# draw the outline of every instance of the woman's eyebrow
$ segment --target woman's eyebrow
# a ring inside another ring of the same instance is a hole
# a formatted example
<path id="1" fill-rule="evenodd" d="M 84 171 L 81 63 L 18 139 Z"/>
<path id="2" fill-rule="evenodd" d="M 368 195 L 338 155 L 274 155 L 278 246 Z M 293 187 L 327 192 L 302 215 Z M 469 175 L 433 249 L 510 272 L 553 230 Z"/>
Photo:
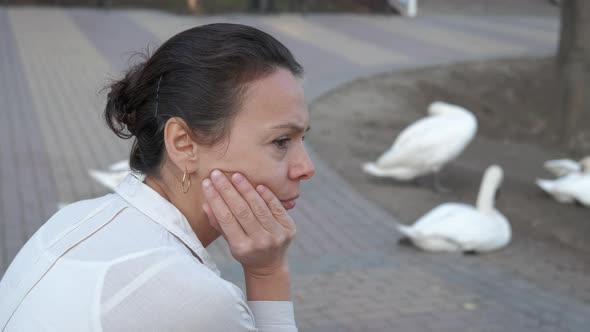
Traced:
<path id="1" fill-rule="evenodd" d="M 310 126 L 304 127 L 296 123 L 291 122 L 287 123 L 286 123 L 275 126 L 270 129 L 289 129 L 293 131 L 300 132 L 308 132 L 311 128 Z"/>

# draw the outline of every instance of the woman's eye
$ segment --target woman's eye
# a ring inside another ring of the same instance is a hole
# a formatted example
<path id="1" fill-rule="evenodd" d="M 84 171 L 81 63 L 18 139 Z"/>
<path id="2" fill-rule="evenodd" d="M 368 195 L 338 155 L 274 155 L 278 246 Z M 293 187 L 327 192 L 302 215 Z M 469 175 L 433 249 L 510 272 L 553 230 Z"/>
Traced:
<path id="1" fill-rule="evenodd" d="M 284 138 L 280 138 L 273 141 L 274 144 L 279 148 L 283 149 L 287 147 L 287 145 L 291 139 L 286 137 Z"/>

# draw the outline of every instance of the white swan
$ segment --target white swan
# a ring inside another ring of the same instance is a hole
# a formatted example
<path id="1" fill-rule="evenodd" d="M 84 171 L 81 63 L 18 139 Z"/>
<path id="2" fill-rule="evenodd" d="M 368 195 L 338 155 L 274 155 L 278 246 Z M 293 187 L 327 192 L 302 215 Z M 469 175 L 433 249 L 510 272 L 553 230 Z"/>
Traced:
<path id="1" fill-rule="evenodd" d="M 114 190 L 117 185 L 131 172 L 128 161 L 124 160 L 115 163 L 110 166 L 108 171 L 104 171 L 96 170 L 92 169 L 88 170 L 89 175 L 96 181 L 110 190 Z"/>
<path id="2" fill-rule="evenodd" d="M 536 182 L 541 189 L 550 195 L 557 201 L 561 203 L 571 203 L 578 202 L 583 205 L 590 207 L 590 157 L 586 157 L 580 161 L 576 170 L 572 169 L 568 172 L 557 172 L 554 174 L 564 174 L 558 178 L 553 180 L 543 179 L 537 179 Z M 570 166 L 575 162 L 571 161 Z"/>
<path id="3" fill-rule="evenodd" d="M 390 177 L 400 181 L 411 180 L 419 176 L 431 173 L 437 174 L 445 164 L 459 155 L 475 136 L 477 129 L 477 121 L 474 115 L 463 107 L 441 102 L 433 102 L 428 109 L 430 116 L 421 119 L 404 129 L 398 136 L 389 150 L 387 151 L 373 163 L 364 163 L 363 168 L 364 172 L 374 176 L 383 177 Z"/>
<path id="4" fill-rule="evenodd" d="M 498 211 L 494 207 L 495 194 L 501 183 L 503 178 L 502 168 L 496 165 L 492 165 L 485 171 L 477 199 L 477 207 L 458 203 L 446 203 L 437 207 L 422 217 L 410 226 L 398 225 L 398 230 L 416 246 L 426 251 L 440 252 L 442 251 L 487 252 L 501 248 L 508 244 L 511 238 L 511 228 L 507 219 Z"/>
<path id="5" fill-rule="evenodd" d="M 555 160 L 549 160 L 544 162 L 544 168 L 549 172 L 553 174 L 554 176 L 559 177 L 567 174 L 580 172 L 582 169 L 581 163 L 570 159 L 557 159 Z"/>

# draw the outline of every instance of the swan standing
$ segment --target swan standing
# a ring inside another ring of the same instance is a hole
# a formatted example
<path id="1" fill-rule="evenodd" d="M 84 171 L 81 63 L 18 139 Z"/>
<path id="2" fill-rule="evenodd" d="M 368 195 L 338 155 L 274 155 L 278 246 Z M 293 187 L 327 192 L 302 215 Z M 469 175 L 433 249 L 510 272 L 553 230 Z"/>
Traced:
<path id="1" fill-rule="evenodd" d="M 557 171 L 549 169 L 550 171 L 560 177 L 554 180 L 542 179 L 537 179 L 536 183 L 541 189 L 551 196 L 557 201 L 561 203 L 573 203 L 578 202 L 585 206 L 590 207 L 590 157 L 586 157 L 578 163 L 570 160 L 565 165 L 570 165 L 566 168 L 562 168 Z M 551 161 L 545 163 L 546 168 Z"/>
<path id="2" fill-rule="evenodd" d="M 373 163 L 364 163 L 363 168 L 364 172 L 377 177 L 389 177 L 402 181 L 411 180 L 423 175 L 431 173 L 435 173 L 435 189 L 438 184 L 437 174 L 444 165 L 458 156 L 473 139 L 477 130 L 477 121 L 475 116 L 463 107 L 442 102 L 433 102 L 428 109 L 430 116 L 421 119 L 404 129 L 398 136 L 389 150 L 388 150 Z"/>
<path id="3" fill-rule="evenodd" d="M 437 207 L 422 217 L 410 226 L 398 225 L 398 230 L 416 246 L 426 251 L 439 252 L 487 252 L 499 249 L 507 245 L 511 238 L 511 228 L 507 219 L 494 207 L 495 195 L 503 179 L 503 169 L 495 164 L 486 169 L 480 187 L 476 208 L 470 205 L 457 203 L 446 203 Z"/>

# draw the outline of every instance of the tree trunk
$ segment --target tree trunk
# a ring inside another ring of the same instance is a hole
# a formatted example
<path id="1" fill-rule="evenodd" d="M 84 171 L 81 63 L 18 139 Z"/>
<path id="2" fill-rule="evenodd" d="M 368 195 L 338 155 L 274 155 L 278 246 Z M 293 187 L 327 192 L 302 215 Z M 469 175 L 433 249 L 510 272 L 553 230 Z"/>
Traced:
<path id="1" fill-rule="evenodd" d="M 567 148 L 575 152 L 590 151 L 590 128 L 586 127 L 590 122 L 590 0 L 564 0 L 562 3 L 560 40 L 556 64 L 558 85 L 561 110 L 559 110 L 560 138 Z"/>
<path id="2" fill-rule="evenodd" d="M 193 13 L 198 13 L 200 9 L 200 5 L 198 0 L 187 0 L 187 6 L 190 12 Z"/>
<path id="3" fill-rule="evenodd" d="M 265 12 L 270 12 L 274 11 L 274 0 L 251 0 L 250 3 L 250 8 L 252 11 Z"/>

